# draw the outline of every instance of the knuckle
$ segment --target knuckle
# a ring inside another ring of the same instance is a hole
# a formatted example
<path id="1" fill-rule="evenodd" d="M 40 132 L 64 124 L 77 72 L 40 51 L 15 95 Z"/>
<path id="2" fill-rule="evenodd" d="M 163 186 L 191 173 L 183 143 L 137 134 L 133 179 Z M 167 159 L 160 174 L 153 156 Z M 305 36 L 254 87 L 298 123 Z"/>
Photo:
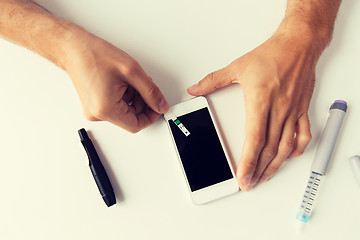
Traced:
<path id="1" fill-rule="evenodd" d="M 287 117 L 288 117 L 290 113 L 293 109 L 292 109 L 293 107 L 291 103 L 291 99 L 287 97 L 283 97 L 279 100 L 278 100 L 277 104 L 275 107 L 275 114 L 278 121 L 284 122 Z"/>
<path id="2" fill-rule="evenodd" d="M 304 139 L 305 138 L 304 140 L 307 144 L 311 141 L 312 137 L 312 135 L 310 131 L 308 131 L 306 135 L 305 133 Z"/>
<path id="3" fill-rule="evenodd" d="M 214 72 L 210 72 L 212 73 L 207 74 L 205 78 L 206 80 L 207 81 L 212 83 L 216 80 L 213 79 L 215 79 L 214 74 Z"/>
<path id="4" fill-rule="evenodd" d="M 267 147 L 266 147 L 263 149 L 262 156 L 264 159 L 272 159 L 276 156 L 277 152 L 277 148 L 273 146 L 269 147 L 271 146 Z"/>
<path id="5" fill-rule="evenodd" d="M 149 88 L 147 93 L 150 98 L 153 99 L 151 98 L 156 98 L 159 94 L 159 90 L 157 86 L 154 84 L 152 84 Z"/>
<path id="6" fill-rule="evenodd" d="M 92 107 L 91 111 L 91 115 L 96 118 L 102 120 L 106 120 L 110 114 L 111 112 L 108 105 L 106 104 L 102 101 L 98 101 L 98 103 L 93 107 Z"/>
<path id="7" fill-rule="evenodd" d="M 286 107 L 291 105 L 292 97 L 286 94 L 284 95 L 280 98 L 279 98 L 278 102 L 279 100 L 279 105 L 283 107 Z"/>
<path id="8" fill-rule="evenodd" d="M 255 133 L 252 137 L 251 135 L 250 140 L 251 144 L 257 146 L 257 148 L 262 148 L 265 144 L 265 138 L 262 133 L 258 132 L 259 133 Z"/>
<path id="9" fill-rule="evenodd" d="M 135 61 L 137 60 L 129 60 L 125 63 L 122 63 L 121 67 L 120 65 L 120 70 L 122 74 L 130 78 L 137 74 L 139 71 L 139 64 Z"/>
<path id="10" fill-rule="evenodd" d="M 106 116 L 110 115 L 109 114 L 108 107 L 101 99 L 96 98 L 94 99 L 93 99 L 87 104 L 83 106 L 83 114 L 86 119 L 90 121 L 99 121 L 106 120 Z"/>
<path id="11" fill-rule="evenodd" d="M 256 169 L 257 163 L 257 161 L 249 161 L 243 164 L 245 169 Z"/>
<path id="12" fill-rule="evenodd" d="M 219 81 L 218 80 L 216 76 L 216 72 L 212 72 L 208 74 L 204 79 L 205 81 L 202 83 L 207 83 L 205 84 L 211 86 L 212 89 L 216 89 L 222 87 L 222 83 Z"/>
<path id="13" fill-rule="evenodd" d="M 127 131 L 133 134 L 139 133 L 138 132 L 142 129 L 138 128 L 131 128 L 127 129 Z"/>
<path id="14" fill-rule="evenodd" d="M 301 136 L 299 138 L 299 143 L 300 141 L 302 145 L 307 146 L 311 140 L 312 138 L 312 136 L 309 130 L 308 132 L 301 134 Z"/>
<path id="15" fill-rule="evenodd" d="M 295 145 L 295 143 L 294 139 L 289 139 L 287 140 L 286 140 L 282 147 L 282 151 L 287 152 L 285 153 L 290 153 L 293 149 Z"/>
<path id="16" fill-rule="evenodd" d="M 84 113 L 84 116 L 86 120 L 91 121 L 98 121 L 98 119 L 94 116 L 88 113 Z"/>
<path id="17" fill-rule="evenodd" d="M 103 120 L 105 119 L 108 114 L 108 113 L 105 109 L 101 108 L 95 108 L 94 110 L 93 108 L 93 112 L 92 115 L 96 118 Z"/>
<path id="18" fill-rule="evenodd" d="M 281 165 L 281 163 L 279 164 L 271 164 L 267 167 L 266 172 L 267 170 L 267 175 L 271 176 L 275 174 L 279 169 Z"/>

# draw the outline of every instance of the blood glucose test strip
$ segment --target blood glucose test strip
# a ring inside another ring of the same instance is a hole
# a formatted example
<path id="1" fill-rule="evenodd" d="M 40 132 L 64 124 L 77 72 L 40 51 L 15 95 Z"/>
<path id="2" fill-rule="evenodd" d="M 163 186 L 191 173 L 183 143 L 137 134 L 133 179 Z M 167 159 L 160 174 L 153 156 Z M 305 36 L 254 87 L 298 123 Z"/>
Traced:
<path id="1" fill-rule="evenodd" d="M 172 120 L 185 135 L 185 136 L 189 136 L 190 134 L 190 132 L 188 130 L 180 121 L 173 113 L 169 112 L 170 118 L 171 120 L 172 118 Z"/>

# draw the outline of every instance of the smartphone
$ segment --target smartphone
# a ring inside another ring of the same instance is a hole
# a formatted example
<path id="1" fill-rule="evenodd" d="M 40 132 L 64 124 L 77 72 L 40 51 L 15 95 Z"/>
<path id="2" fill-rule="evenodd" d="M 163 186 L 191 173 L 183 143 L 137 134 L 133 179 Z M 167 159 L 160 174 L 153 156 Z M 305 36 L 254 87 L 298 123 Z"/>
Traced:
<path id="1" fill-rule="evenodd" d="M 196 204 L 203 204 L 239 191 L 239 187 L 237 182 L 227 153 L 217 127 L 213 119 L 209 106 L 205 97 L 197 97 L 190 100 L 171 107 L 164 117 L 169 129 L 187 184 L 192 200 Z"/>

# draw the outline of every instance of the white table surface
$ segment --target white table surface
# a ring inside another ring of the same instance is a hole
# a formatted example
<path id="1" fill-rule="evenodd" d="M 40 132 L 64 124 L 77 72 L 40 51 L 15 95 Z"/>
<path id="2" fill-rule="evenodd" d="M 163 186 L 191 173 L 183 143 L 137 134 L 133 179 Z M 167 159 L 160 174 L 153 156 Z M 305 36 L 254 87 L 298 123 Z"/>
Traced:
<path id="1" fill-rule="evenodd" d="M 32 239 L 209 239 L 360 239 L 360 191 L 351 173 L 348 161 L 349 157 L 360 153 L 360 66 L 360 31 L 360 1 L 346 0 L 341 6 L 332 43 L 322 56 L 317 67 L 317 81 L 309 111 L 313 138 L 305 153 L 300 157 L 288 161 L 268 183 L 259 185 L 250 192 L 241 192 L 206 205 L 196 206 L 191 202 L 166 125 L 162 119 L 140 133 L 132 135 L 117 127 L 105 122 L 89 122 L 83 118 L 79 101 L 70 79 L 66 73 L 38 55 L 4 40 L 0 40 L 0 122 L 1 173 L 0 178 L 0 240 Z M 214 1 L 169 1 L 163 0 L 99 1 L 71 0 L 51 1 L 42 0 L 38 2 L 53 12 L 80 25 L 129 53 L 137 60 L 158 85 L 171 105 L 189 99 L 185 89 L 209 73 L 223 67 L 263 42 L 275 31 L 284 14 L 286 1 L 238 1 L 234 0 Z M 327 174 L 312 217 L 303 232 L 297 235 L 295 229 L 295 218 L 320 136 L 328 115 L 328 108 L 336 98 L 348 101 L 349 109 Z M 234 165 L 239 160 L 244 139 L 244 104 L 241 88 L 235 85 L 215 92 L 207 97 L 212 107 Z M 89 170 L 86 156 L 76 131 L 83 127 L 91 133 L 115 189 L 118 203 L 110 208 L 106 208 Z"/>

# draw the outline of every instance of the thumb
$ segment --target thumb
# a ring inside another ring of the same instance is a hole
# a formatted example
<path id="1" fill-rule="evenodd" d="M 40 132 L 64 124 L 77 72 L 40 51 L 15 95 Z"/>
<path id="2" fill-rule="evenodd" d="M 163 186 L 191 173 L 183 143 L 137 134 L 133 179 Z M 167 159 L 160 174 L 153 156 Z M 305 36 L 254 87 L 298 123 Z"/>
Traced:
<path id="1" fill-rule="evenodd" d="M 232 83 L 235 79 L 233 79 L 227 67 L 216 71 L 209 74 L 204 78 L 196 84 L 192 86 L 187 89 L 188 93 L 195 96 L 204 95 L 208 94 L 212 92 L 218 88 L 224 87 Z"/>
<path id="2" fill-rule="evenodd" d="M 167 112 L 169 108 L 169 106 L 165 98 L 160 90 L 150 77 L 138 77 L 135 81 L 131 81 L 133 86 L 138 92 L 147 105 L 155 112 L 162 114 Z"/>

